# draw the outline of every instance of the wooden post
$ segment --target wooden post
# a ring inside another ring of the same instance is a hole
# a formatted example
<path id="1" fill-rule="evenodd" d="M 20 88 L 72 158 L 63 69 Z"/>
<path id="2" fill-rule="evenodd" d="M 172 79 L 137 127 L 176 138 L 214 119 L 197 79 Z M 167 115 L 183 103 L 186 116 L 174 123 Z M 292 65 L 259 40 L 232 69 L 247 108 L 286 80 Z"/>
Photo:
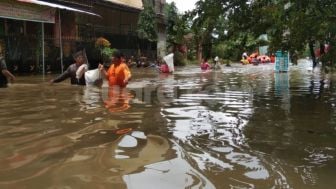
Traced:
<path id="1" fill-rule="evenodd" d="M 58 16 L 59 22 L 59 37 L 60 49 L 60 53 L 61 69 L 61 73 L 63 73 L 63 66 L 64 68 L 63 63 L 63 52 L 62 39 L 62 35 L 61 20 L 61 10 L 59 9 L 58 8 L 59 12 Z"/>
<path id="2" fill-rule="evenodd" d="M 45 75 L 45 55 L 44 40 L 45 36 L 44 35 L 44 24 L 45 23 L 41 22 L 42 32 L 41 30 L 42 34 L 42 39 L 41 43 L 43 44 L 41 44 L 42 50 L 42 64 L 43 66 L 42 65 L 43 72 L 42 70 L 43 75 L 43 79 Z"/>

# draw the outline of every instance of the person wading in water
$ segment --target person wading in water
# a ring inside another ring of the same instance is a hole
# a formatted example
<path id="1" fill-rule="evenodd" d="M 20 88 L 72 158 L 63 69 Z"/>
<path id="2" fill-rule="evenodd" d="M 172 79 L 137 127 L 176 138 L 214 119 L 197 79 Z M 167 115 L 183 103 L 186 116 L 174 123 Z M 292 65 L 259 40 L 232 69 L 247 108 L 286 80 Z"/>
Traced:
<path id="1" fill-rule="evenodd" d="M 5 60 L 4 56 L 3 58 L 2 48 L 0 44 L 0 87 L 3 88 L 7 87 L 8 80 L 12 83 L 14 82 L 15 78 L 15 77 L 12 73 L 8 71 L 7 66 Z"/>
<path id="2" fill-rule="evenodd" d="M 50 83 L 58 83 L 63 81 L 68 78 L 70 78 L 71 84 L 74 85 L 83 85 L 87 84 L 85 82 L 84 72 L 87 71 L 87 60 L 84 49 L 74 54 L 73 56 L 75 60 L 75 63 L 71 64 L 64 73 L 63 73 L 54 79 L 51 80 Z"/>

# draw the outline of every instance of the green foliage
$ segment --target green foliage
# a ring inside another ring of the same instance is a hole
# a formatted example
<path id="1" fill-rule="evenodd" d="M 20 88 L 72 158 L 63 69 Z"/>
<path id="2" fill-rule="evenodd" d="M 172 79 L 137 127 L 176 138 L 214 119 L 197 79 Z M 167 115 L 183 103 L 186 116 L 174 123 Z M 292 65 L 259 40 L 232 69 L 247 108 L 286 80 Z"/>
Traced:
<path id="1" fill-rule="evenodd" d="M 140 13 L 138 22 L 137 31 L 138 37 L 142 39 L 146 39 L 152 42 L 157 40 L 158 37 L 156 29 L 156 15 L 153 7 L 146 1 L 144 1 L 144 10 Z"/>
<path id="2" fill-rule="evenodd" d="M 113 52 L 117 49 L 106 47 L 102 49 L 101 50 L 101 55 L 102 53 L 103 57 L 108 58 L 112 57 Z"/>
<path id="3" fill-rule="evenodd" d="M 231 57 L 233 55 L 229 53 L 232 52 L 232 48 L 229 48 L 231 47 L 226 44 L 222 43 L 220 44 L 218 44 L 213 47 L 213 54 L 219 56 L 219 57 L 227 59 Z"/>
<path id="4" fill-rule="evenodd" d="M 115 49 L 110 47 L 111 45 L 111 43 L 106 39 L 102 37 L 99 37 L 95 42 L 95 46 L 96 50 L 98 50 L 100 55 L 101 61 L 103 61 L 105 63 L 109 62 L 110 57 L 112 57 L 112 55 L 115 50 Z"/>
<path id="5" fill-rule="evenodd" d="M 196 4 L 196 9 L 186 14 L 192 22 L 191 27 L 193 35 L 193 47 L 203 55 L 212 54 L 219 54 L 224 57 L 232 59 L 240 58 L 242 51 L 254 51 L 258 46 L 269 45 L 271 51 L 282 50 L 288 51 L 292 54 L 304 55 L 308 43 L 312 43 L 317 48 L 319 44 L 327 44 L 331 45 L 331 49 L 327 55 L 321 59 L 325 62 L 335 61 L 333 57 L 336 57 L 336 50 L 333 50 L 336 44 L 336 18 L 335 14 L 336 6 L 336 1 L 332 0 L 298 0 L 294 1 L 282 0 L 256 0 L 252 1 L 246 0 L 211 0 L 203 1 L 199 0 Z M 267 34 L 269 41 L 264 41 L 257 38 L 263 34 Z M 213 38 L 214 34 L 216 34 L 217 38 Z"/>
<path id="6" fill-rule="evenodd" d="M 193 38 L 193 42 L 196 49 L 197 56 L 200 61 L 201 56 L 210 57 L 211 53 L 212 45 L 214 40 L 213 35 L 217 32 L 216 27 L 219 20 L 222 9 L 220 5 L 222 1 L 212 0 L 208 0 L 206 1 L 198 1 L 196 4 L 196 8 L 192 11 L 187 14 L 187 15 L 192 22 L 191 29 L 194 35 Z"/>
<path id="7" fill-rule="evenodd" d="M 250 53 L 254 51 L 260 46 L 269 45 L 269 50 L 272 51 L 282 50 L 289 51 L 295 60 L 299 56 L 306 56 L 308 51 L 312 57 L 314 48 L 307 51 L 308 42 L 317 48 L 322 44 L 328 44 L 332 47 L 327 54 L 320 58 L 324 64 L 331 62 L 335 63 L 336 52 L 335 48 L 336 44 L 336 15 L 335 17 L 336 4 L 336 0 L 298 0 L 294 1 L 284 0 L 256 0 L 252 1 L 248 0 L 206 0 L 208 1 L 199 0 L 196 4 L 196 8 L 182 16 L 186 24 L 178 30 L 174 30 L 174 26 L 178 24 L 174 6 L 171 10 L 172 14 L 171 18 L 168 22 L 169 40 L 174 43 L 182 41 L 179 35 L 188 28 L 193 36 L 187 44 L 189 48 L 188 52 L 195 53 L 198 58 L 201 56 L 213 56 L 217 55 L 223 58 L 234 60 L 240 59 L 242 52 L 246 51 Z M 259 35 L 267 34 L 268 40 L 260 40 Z"/>
<path id="8" fill-rule="evenodd" d="M 328 0 L 323 1 L 319 0 L 304 0 L 288 1 L 282 0 L 271 3 L 265 0 L 258 0 L 253 3 L 251 7 L 251 11 L 256 12 L 260 12 L 264 10 L 272 10 L 258 16 L 264 29 L 270 38 L 270 47 L 274 50 L 280 49 L 289 51 L 292 54 L 303 54 L 307 43 L 314 43 L 316 48 L 319 43 L 325 44 L 326 43 L 335 46 L 333 41 L 336 37 L 335 28 L 335 21 L 334 14 L 336 7 L 336 1 Z M 251 32 L 255 33 L 259 32 L 257 27 L 252 27 Z M 332 57 L 336 57 L 332 55 L 324 61 L 332 61 Z M 253 15 L 252 18 L 256 18 Z"/>
<path id="9" fill-rule="evenodd" d="M 236 61 L 240 60 L 243 52 L 247 52 L 251 53 L 256 51 L 259 46 L 269 43 L 267 41 L 261 40 L 256 38 L 252 35 L 244 33 L 240 33 L 240 35 L 236 35 L 217 43 L 213 46 L 213 49 L 212 56 L 218 56 L 222 58 L 228 59 Z"/>
<path id="10" fill-rule="evenodd" d="M 185 54 L 182 53 L 178 51 L 177 50 L 174 54 L 174 65 L 177 66 L 184 66 L 188 63 L 187 62 Z"/>
<path id="11" fill-rule="evenodd" d="M 187 64 L 187 57 L 188 53 L 184 51 L 189 48 L 188 43 L 190 39 L 190 29 L 187 17 L 183 15 L 178 14 L 176 6 L 174 2 L 171 3 L 166 5 L 167 25 L 167 41 L 168 43 L 167 48 L 169 48 L 173 50 L 174 54 L 174 64 L 178 66 L 183 66 Z"/>
<path id="12" fill-rule="evenodd" d="M 179 17 L 177 12 L 177 8 L 174 2 L 170 3 L 172 4 L 166 4 L 165 9 L 165 10 L 167 17 L 167 25 L 166 29 L 167 33 L 167 41 L 171 42 L 175 40 L 173 39 L 177 34 L 177 27 L 176 27 Z"/>
<path id="13" fill-rule="evenodd" d="M 167 42 L 168 42 L 170 46 L 181 45 L 186 43 L 185 37 L 190 31 L 186 17 L 178 14 L 176 6 L 174 2 L 170 3 L 172 4 L 167 4 L 166 8 L 167 20 Z"/>

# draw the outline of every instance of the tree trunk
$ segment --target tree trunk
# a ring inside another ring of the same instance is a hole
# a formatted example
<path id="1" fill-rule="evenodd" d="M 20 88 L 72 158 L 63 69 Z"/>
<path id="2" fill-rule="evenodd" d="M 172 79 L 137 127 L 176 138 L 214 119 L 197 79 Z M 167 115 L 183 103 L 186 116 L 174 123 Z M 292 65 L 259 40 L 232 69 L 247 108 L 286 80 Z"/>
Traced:
<path id="1" fill-rule="evenodd" d="M 293 64 L 294 65 L 298 65 L 298 53 L 294 50 L 295 51 L 290 51 L 290 58 Z"/>
<path id="2" fill-rule="evenodd" d="M 320 43 L 320 59 L 322 63 L 322 67 L 325 67 L 326 63 L 324 59 L 325 58 L 322 58 L 325 53 L 325 44 L 321 42 Z"/>
<path id="3" fill-rule="evenodd" d="M 317 64 L 315 53 L 314 48 L 314 41 L 310 41 L 309 44 L 310 53 L 312 58 L 313 64 L 313 68 L 315 68 Z"/>
<path id="4" fill-rule="evenodd" d="M 196 54 L 198 63 L 199 61 L 199 64 L 202 60 L 202 43 L 200 42 L 198 42 L 197 45 Z"/>

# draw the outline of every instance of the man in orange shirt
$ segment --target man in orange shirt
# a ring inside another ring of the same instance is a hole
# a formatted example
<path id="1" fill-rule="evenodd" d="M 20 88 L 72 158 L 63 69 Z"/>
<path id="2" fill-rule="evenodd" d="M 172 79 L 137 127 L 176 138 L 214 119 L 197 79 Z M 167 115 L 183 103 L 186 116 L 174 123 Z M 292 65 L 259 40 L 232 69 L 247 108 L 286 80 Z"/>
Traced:
<path id="1" fill-rule="evenodd" d="M 112 57 L 111 62 L 112 63 L 107 71 L 105 70 L 103 65 L 101 64 L 100 63 L 98 67 L 104 77 L 105 76 L 107 79 L 110 87 L 111 86 L 115 86 L 117 85 L 121 87 L 122 88 L 126 87 L 130 78 L 131 78 L 131 73 L 120 51 L 116 50 L 113 53 Z"/>

